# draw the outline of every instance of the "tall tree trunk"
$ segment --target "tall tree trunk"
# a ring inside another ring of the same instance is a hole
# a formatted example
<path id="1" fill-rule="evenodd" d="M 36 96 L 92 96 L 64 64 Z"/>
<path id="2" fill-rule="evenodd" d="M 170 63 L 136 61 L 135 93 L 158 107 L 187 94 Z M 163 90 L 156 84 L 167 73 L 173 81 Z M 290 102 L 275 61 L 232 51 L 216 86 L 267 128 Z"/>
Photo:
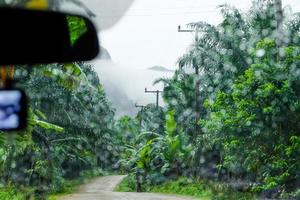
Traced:
<path id="1" fill-rule="evenodd" d="M 142 192 L 142 185 L 140 175 L 139 169 L 136 173 L 136 192 Z"/>
<path id="2" fill-rule="evenodd" d="M 277 53 L 278 61 L 280 58 L 280 49 L 283 45 L 284 41 L 283 22 L 284 14 L 283 16 L 282 0 L 275 0 L 276 19 L 277 25 L 276 41 L 277 49 Z"/>
<path id="3" fill-rule="evenodd" d="M 195 86 L 195 110 L 196 118 L 194 130 L 193 138 L 197 136 L 197 134 L 196 134 L 199 130 L 198 121 L 199 121 L 201 116 L 200 115 L 201 104 L 200 99 L 200 85 L 201 83 L 199 75 L 199 67 L 197 66 L 195 66 L 196 81 Z"/>

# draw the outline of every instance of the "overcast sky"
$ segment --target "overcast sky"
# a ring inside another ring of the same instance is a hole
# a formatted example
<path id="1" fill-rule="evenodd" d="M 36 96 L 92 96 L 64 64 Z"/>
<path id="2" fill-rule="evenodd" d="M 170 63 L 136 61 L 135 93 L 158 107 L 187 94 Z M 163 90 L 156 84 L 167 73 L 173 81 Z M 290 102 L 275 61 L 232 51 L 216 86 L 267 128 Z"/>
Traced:
<path id="1" fill-rule="evenodd" d="M 177 25 L 184 25 L 191 22 L 200 21 L 204 21 L 215 24 L 221 20 L 217 6 L 225 2 L 233 5 L 242 10 L 247 10 L 251 5 L 251 0 L 212 0 L 208 1 L 204 0 L 135 0 L 123 18 L 112 28 L 101 33 L 101 39 L 102 43 L 109 51 L 112 55 L 114 61 L 126 67 L 135 68 L 143 68 L 145 69 L 154 65 L 160 65 L 171 68 L 175 68 L 175 63 L 178 57 L 184 53 L 192 38 L 192 33 L 177 33 Z M 110 20 L 119 14 L 115 9 L 112 13 L 107 12 L 98 15 L 104 20 Z M 285 0 L 284 4 L 290 3 L 295 8 L 296 5 L 299 9 L 300 0 Z"/>
<path id="2" fill-rule="evenodd" d="M 122 19 L 112 28 L 101 33 L 101 40 L 103 45 L 110 51 L 115 62 L 122 65 L 127 68 L 133 68 L 144 69 L 156 65 L 161 65 L 170 68 L 175 68 L 175 64 L 179 56 L 183 54 L 193 38 L 193 33 L 178 33 L 177 30 L 178 25 L 184 25 L 191 22 L 200 21 L 206 21 L 214 24 L 220 21 L 220 16 L 216 7 L 224 1 L 217 0 L 206 1 L 200 0 L 136 0 Z M 246 2 L 238 7 L 242 8 L 247 8 L 251 5 L 248 1 L 243 0 Z M 241 0 L 234 0 L 231 2 L 240 2 Z"/>
<path id="3" fill-rule="evenodd" d="M 100 37 L 101 45 L 105 47 L 111 55 L 113 62 L 109 64 L 98 61 L 94 61 L 95 68 L 102 80 L 108 80 L 119 87 L 132 100 L 139 103 L 145 104 L 155 101 L 154 97 L 143 93 L 145 87 L 157 89 L 152 84 L 153 80 L 161 76 L 169 76 L 173 73 L 162 73 L 152 72 L 146 69 L 158 65 L 171 69 L 175 69 L 177 60 L 186 50 L 191 43 L 193 37 L 193 33 L 178 33 L 177 28 L 180 24 L 184 29 L 184 25 L 191 22 L 205 21 L 216 25 L 221 19 L 217 6 L 221 4 L 228 3 L 244 11 L 250 8 L 252 0 L 153 0 L 85 0 L 86 5 L 97 15 L 96 22 L 100 30 Z M 300 0 L 283 0 L 284 6 L 291 5 L 294 12 L 300 11 Z"/>

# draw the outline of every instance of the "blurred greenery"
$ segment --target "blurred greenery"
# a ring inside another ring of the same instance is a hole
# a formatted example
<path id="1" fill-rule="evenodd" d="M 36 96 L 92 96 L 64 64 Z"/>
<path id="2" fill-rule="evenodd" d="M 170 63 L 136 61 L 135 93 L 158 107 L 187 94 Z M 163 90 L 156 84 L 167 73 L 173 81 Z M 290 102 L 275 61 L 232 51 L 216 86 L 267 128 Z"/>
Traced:
<path id="1" fill-rule="evenodd" d="M 97 74 L 91 66 L 85 63 L 77 62 L 78 63 L 55 64 L 32 66 L 15 66 L 15 77 L 18 81 L 16 86 L 25 90 L 29 98 L 30 106 L 28 119 L 29 125 L 27 129 L 23 131 L 0 135 L 0 189 L 5 198 L 12 196 L 23 198 L 22 191 L 31 188 L 27 195 L 40 199 L 44 199 L 48 193 L 58 193 L 71 191 L 74 184 L 80 183 L 80 177 L 89 177 L 101 175 L 103 171 L 114 171 L 113 166 L 118 160 L 119 148 L 115 137 L 114 122 L 114 110 L 107 99 L 102 85 Z M 82 22 L 79 20 L 80 27 L 77 27 L 78 18 L 71 18 L 70 27 L 76 37 L 80 35 Z M 11 6 L 25 6 L 27 1 L 13 1 Z M 54 10 L 59 4 L 50 3 L 48 8 Z M 96 172 L 100 169 L 101 173 L 83 175 L 85 171 Z"/>
<path id="2" fill-rule="evenodd" d="M 15 188 L 11 187 L 4 187 L 6 188 L 1 188 L 0 191 L 0 199 L 3 200 L 24 200 L 26 197 L 23 192 L 17 191 Z"/>
<path id="3" fill-rule="evenodd" d="M 191 23 L 187 26 L 195 32 L 195 38 L 185 54 L 179 58 L 176 71 L 172 78 L 160 78 L 154 83 L 162 83 L 164 87 L 162 95 L 165 103 L 164 108 L 149 104 L 134 117 L 125 116 L 115 120 L 114 110 L 107 98 L 100 79 L 92 66 L 85 63 L 77 63 L 42 65 L 30 70 L 23 66 L 17 66 L 15 76 L 20 80 L 19 86 L 27 91 L 31 101 L 29 118 L 30 126 L 25 131 L 8 135 L 0 134 L 0 180 L 3 197 L 15 195 L 24 188 L 32 188 L 38 197 L 44 193 L 72 191 L 67 183 L 87 170 L 119 171 L 130 175 L 119 185 L 118 191 L 147 191 L 182 194 L 215 199 L 253 199 L 255 195 L 263 199 L 300 199 L 300 193 L 300 67 L 300 13 L 284 12 L 283 20 L 278 18 L 278 0 L 254 0 L 253 5 L 248 11 L 243 12 L 227 4 L 219 6 L 223 21 L 216 25 L 200 22 Z M 78 37 L 81 25 L 70 23 Z M 61 4 L 56 3 L 52 10 Z"/>
<path id="4" fill-rule="evenodd" d="M 255 0 L 252 7 L 246 12 L 242 12 L 234 7 L 227 4 L 219 6 L 223 19 L 217 26 L 203 22 L 189 23 L 188 27 L 194 30 L 196 37 L 186 52 L 178 61 L 178 68 L 173 77 L 159 79 L 154 83 L 163 83 L 164 87 L 163 96 L 166 105 L 159 118 L 164 119 L 165 128 L 152 129 L 154 120 L 149 120 L 151 116 L 157 116 L 159 111 L 141 111 L 136 119 L 140 124 L 140 133 L 136 138 L 136 142 L 125 143 L 125 150 L 120 163 L 123 169 L 135 177 L 137 191 L 144 191 L 147 185 L 160 185 L 181 176 L 187 176 L 215 183 L 224 182 L 232 189 L 235 196 L 225 197 L 229 194 L 216 190 L 212 191 L 216 199 L 228 198 L 241 199 L 248 197 L 240 197 L 235 191 L 239 191 L 247 196 L 247 192 L 254 192 L 261 198 L 281 199 L 286 198 L 299 198 L 300 176 L 299 149 L 300 139 L 299 118 L 300 114 L 299 105 L 300 94 L 299 90 L 300 38 L 299 32 L 300 24 L 300 17 L 298 13 L 285 12 L 282 20 L 278 18 L 277 0 Z"/>

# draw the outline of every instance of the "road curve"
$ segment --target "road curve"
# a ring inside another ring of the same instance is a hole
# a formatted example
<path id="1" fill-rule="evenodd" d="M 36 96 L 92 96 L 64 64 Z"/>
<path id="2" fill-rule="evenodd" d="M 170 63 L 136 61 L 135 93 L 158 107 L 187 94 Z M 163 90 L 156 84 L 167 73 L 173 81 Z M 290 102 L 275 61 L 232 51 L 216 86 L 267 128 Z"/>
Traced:
<path id="1" fill-rule="evenodd" d="M 112 192 L 117 185 L 125 176 L 106 176 L 95 179 L 89 183 L 82 186 L 78 189 L 76 193 L 70 195 L 64 196 L 59 198 L 59 200 L 194 200 L 196 199 L 186 197 L 182 197 L 173 195 L 167 195 L 147 193 L 137 193 L 131 192 L 127 193 L 119 192 Z"/>

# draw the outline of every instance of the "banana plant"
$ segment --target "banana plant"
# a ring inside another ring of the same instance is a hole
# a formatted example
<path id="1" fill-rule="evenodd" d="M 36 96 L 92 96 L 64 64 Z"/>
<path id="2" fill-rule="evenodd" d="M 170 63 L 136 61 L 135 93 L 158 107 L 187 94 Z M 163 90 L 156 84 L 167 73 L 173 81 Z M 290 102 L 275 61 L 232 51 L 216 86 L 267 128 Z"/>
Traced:
<path id="1" fill-rule="evenodd" d="M 187 144 L 188 138 L 184 133 L 180 133 L 177 129 L 177 124 L 174 117 L 175 111 L 169 111 L 166 116 L 165 133 L 163 134 L 159 134 L 152 132 L 144 132 L 137 136 L 136 141 L 134 145 L 126 145 L 123 147 L 125 152 L 124 158 L 120 160 L 120 164 L 126 168 L 131 173 L 136 177 L 136 186 L 137 191 L 141 191 L 142 185 L 145 181 L 153 183 L 158 180 L 152 177 L 161 176 L 159 177 L 170 176 L 180 176 L 182 172 L 182 166 L 186 165 L 187 166 L 193 155 L 192 146 Z"/>

